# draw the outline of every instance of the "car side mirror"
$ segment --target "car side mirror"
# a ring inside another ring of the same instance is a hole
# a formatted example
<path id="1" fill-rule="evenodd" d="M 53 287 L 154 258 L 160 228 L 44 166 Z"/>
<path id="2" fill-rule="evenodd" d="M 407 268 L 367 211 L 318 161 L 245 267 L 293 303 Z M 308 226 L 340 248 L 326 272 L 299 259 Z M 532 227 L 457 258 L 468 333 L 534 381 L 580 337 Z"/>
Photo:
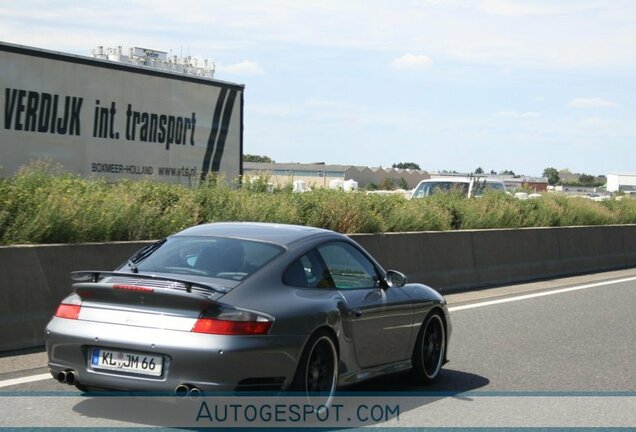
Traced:
<path id="1" fill-rule="evenodd" d="M 407 282 L 407 277 L 403 273 L 393 270 L 388 270 L 386 274 L 386 281 L 389 287 L 400 287 L 404 286 Z"/>

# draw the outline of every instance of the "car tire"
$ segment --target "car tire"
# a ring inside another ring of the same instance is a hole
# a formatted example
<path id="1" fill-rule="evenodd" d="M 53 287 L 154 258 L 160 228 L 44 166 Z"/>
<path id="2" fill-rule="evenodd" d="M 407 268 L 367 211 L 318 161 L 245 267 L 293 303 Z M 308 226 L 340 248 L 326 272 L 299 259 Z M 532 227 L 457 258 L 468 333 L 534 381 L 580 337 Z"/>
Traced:
<path id="1" fill-rule="evenodd" d="M 300 360 L 291 389 L 292 391 L 302 393 L 310 402 L 313 406 L 329 406 L 334 396 L 337 387 L 339 358 L 337 349 L 333 338 L 326 330 L 321 330 L 312 335 L 306 345 Z"/>
<path id="2" fill-rule="evenodd" d="M 427 316 L 422 325 L 415 345 L 412 360 L 414 374 L 418 382 L 426 384 L 433 382 L 439 376 L 446 354 L 446 329 L 440 313 L 434 310 Z"/>

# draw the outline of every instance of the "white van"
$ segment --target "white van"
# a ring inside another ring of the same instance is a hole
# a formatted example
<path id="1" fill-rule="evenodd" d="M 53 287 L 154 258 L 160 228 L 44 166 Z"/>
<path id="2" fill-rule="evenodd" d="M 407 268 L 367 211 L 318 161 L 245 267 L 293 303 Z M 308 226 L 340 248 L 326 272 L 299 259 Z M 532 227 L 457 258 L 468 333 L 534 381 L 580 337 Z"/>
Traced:
<path id="1" fill-rule="evenodd" d="M 439 178 L 422 180 L 413 191 L 411 198 L 420 198 L 430 196 L 439 192 L 448 192 L 457 191 L 468 197 L 477 197 L 482 196 L 485 190 L 492 190 L 506 193 L 506 189 L 503 181 L 493 179 L 474 177 L 441 177 Z"/>

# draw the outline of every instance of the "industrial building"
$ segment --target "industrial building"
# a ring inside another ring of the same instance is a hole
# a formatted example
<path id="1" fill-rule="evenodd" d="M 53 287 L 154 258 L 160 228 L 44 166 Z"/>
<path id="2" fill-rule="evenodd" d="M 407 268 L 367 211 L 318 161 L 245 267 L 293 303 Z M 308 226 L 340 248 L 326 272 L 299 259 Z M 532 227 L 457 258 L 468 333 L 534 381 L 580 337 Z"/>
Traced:
<path id="1" fill-rule="evenodd" d="M 612 193 L 619 192 L 630 193 L 628 194 L 636 193 L 636 173 L 611 173 L 607 175 L 607 191 Z"/>
<path id="2" fill-rule="evenodd" d="M 315 164 L 287 163 L 275 163 L 243 162 L 243 175 L 247 177 L 262 176 L 268 176 L 270 182 L 276 187 L 282 187 L 301 180 L 309 187 L 318 188 L 327 188 L 335 180 L 345 181 L 354 180 L 360 188 L 364 188 L 371 184 L 380 185 L 385 184 L 390 180 L 397 188 L 400 183 L 405 183 L 408 189 L 412 189 L 422 180 L 430 178 L 428 172 L 422 170 L 400 169 L 376 167 L 367 167 L 348 165 L 332 165 L 319 163 Z"/>

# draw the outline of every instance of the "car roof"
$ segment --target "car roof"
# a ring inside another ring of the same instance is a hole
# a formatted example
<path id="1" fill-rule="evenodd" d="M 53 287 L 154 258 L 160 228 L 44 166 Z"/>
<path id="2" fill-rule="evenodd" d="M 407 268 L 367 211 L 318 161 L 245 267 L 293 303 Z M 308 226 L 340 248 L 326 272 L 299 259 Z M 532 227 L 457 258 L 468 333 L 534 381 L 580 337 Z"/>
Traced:
<path id="1" fill-rule="evenodd" d="M 269 223 L 243 222 L 223 222 L 221 223 L 214 223 L 204 224 L 188 228 L 175 234 L 174 236 L 210 236 L 238 238 L 272 242 L 282 245 L 288 245 L 298 240 L 320 235 L 330 234 L 335 235 L 339 235 L 332 231 L 318 228 L 296 225 Z"/>
<path id="2" fill-rule="evenodd" d="M 421 183 L 443 182 L 464 183 L 469 183 L 470 179 L 466 178 L 448 177 L 437 177 L 439 178 L 434 178 L 422 180 Z"/>
<path id="3" fill-rule="evenodd" d="M 442 182 L 463 183 L 469 183 L 471 178 L 461 177 L 435 177 L 437 178 L 426 179 L 421 181 L 420 183 L 429 183 Z M 499 179 L 479 178 L 475 177 L 474 180 L 481 182 L 485 181 L 489 183 L 503 183 L 503 181 Z"/>

